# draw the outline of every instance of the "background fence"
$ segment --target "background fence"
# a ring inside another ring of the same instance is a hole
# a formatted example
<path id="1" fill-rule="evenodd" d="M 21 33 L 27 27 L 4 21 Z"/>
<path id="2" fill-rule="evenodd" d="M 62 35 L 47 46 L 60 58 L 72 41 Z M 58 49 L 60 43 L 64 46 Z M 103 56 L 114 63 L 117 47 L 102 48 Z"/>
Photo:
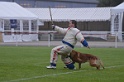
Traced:
<path id="1" fill-rule="evenodd" d="M 121 42 L 118 38 L 118 34 L 120 33 L 116 32 L 115 34 L 111 35 L 109 31 L 81 31 L 83 35 L 88 42 L 91 48 L 92 47 L 107 47 L 112 48 L 110 47 L 119 48 L 124 48 L 124 31 L 122 34 L 122 38 Z M 14 32 L 15 38 L 16 36 L 16 34 L 22 34 L 20 35 L 27 34 L 38 34 L 38 41 L 32 41 L 28 42 L 24 41 L 22 42 L 18 42 L 18 40 L 15 41 L 17 42 L 0 42 L 0 45 L 3 46 L 48 46 L 48 47 L 52 46 L 56 46 L 62 44 L 61 41 L 64 37 L 65 36 L 58 33 L 55 31 L 41 31 L 37 33 L 35 32 Z M 76 46 L 81 47 L 83 47 L 79 41 L 76 45 Z M 7 32 L 10 33 L 12 32 Z"/>

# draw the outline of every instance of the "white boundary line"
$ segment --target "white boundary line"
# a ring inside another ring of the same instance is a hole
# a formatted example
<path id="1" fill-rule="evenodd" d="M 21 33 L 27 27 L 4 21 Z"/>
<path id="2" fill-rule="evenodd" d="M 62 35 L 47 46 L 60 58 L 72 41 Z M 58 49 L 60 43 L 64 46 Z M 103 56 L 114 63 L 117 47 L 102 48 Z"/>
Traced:
<path id="1" fill-rule="evenodd" d="M 4 81 L 2 82 L 16 82 L 29 80 L 34 79 L 46 77 L 50 76 L 54 76 L 63 75 L 75 73 L 83 71 L 87 71 L 85 70 L 79 70 L 77 71 L 67 72 L 63 73 L 53 74 L 49 74 L 40 76 L 36 76 L 29 78 L 15 79 L 17 80 Z M 112 68 L 124 66 L 124 65 L 116 65 L 118 66 L 114 66 L 104 67 L 107 68 Z"/>

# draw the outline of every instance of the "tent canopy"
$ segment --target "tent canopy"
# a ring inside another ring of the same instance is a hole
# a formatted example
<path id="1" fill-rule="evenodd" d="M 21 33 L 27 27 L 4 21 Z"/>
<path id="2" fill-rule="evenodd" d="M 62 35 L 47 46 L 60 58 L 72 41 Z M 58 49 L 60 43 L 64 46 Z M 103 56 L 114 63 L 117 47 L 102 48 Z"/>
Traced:
<path id="1" fill-rule="evenodd" d="M 52 15 L 53 21 L 63 21 L 74 20 L 72 19 L 79 21 L 103 21 L 110 20 L 110 11 L 111 7 L 105 7 L 101 8 L 51 8 Z M 45 21 L 50 21 L 50 17 L 49 8 L 27 8 L 27 9 L 39 17 L 40 20 Z"/>
<path id="2" fill-rule="evenodd" d="M 22 7 L 16 3 L 12 2 L 0 2 L 0 19 L 29 19 L 27 20 L 37 19 L 38 17 L 26 9 Z"/>
<path id="3" fill-rule="evenodd" d="M 123 20 L 124 6 L 124 2 L 115 7 L 111 9 L 111 34 L 115 34 L 115 32 L 118 32 L 118 38 L 121 42 L 122 40 L 122 28 Z"/>
<path id="4" fill-rule="evenodd" d="M 124 11 L 124 2 L 122 3 L 117 6 L 112 8 L 111 11 L 112 16 L 114 14 L 123 13 Z"/>

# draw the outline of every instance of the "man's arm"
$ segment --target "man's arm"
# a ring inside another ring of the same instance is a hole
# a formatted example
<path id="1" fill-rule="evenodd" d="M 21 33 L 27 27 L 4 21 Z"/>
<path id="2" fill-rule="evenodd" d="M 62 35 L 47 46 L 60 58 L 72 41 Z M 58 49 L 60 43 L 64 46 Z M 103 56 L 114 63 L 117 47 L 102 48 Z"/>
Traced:
<path id="1" fill-rule="evenodd" d="M 80 31 L 78 32 L 77 32 L 76 36 L 77 40 L 81 42 L 84 47 L 90 48 L 88 44 L 88 43 L 83 36 Z"/>
<path id="2" fill-rule="evenodd" d="M 65 34 L 67 30 L 67 28 L 63 28 L 55 25 L 52 25 L 52 28 L 56 31 L 62 34 Z"/>

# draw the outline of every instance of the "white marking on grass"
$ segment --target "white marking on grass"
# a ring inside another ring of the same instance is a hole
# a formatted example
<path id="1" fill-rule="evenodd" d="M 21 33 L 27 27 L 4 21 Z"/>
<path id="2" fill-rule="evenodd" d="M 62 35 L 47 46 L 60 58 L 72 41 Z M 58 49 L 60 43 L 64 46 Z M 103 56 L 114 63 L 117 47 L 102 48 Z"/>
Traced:
<path id="1" fill-rule="evenodd" d="M 112 68 L 124 66 L 124 65 L 116 65 L 118 66 L 114 66 L 104 67 L 107 68 Z"/>
<path id="2" fill-rule="evenodd" d="M 54 74 L 49 74 L 40 76 L 36 76 L 28 78 L 23 78 L 14 80 L 6 81 L 2 81 L 5 82 L 16 82 L 29 80 L 34 79 L 46 77 L 53 76 L 63 75 L 75 73 L 83 71 L 88 71 L 86 70 L 77 70 L 79 71 L 74 71 L 62 73 Z M 116 65 L 118 66 L 114 66 L 104 67 L 107 68 L 114 68 L 124 66 L 124 65 Z"/>
<path id="3" fill-rule="evenodd" d="M 16 82 L 29 80 L 34 79 L 46 77 L 50 76 L 54 76 L 63 75 L 70 74 L 76 72 L 85 71 L 87 70 L 81 70 L 79 71 L 75 71 L 62 73 L 55 74 L 51 74 L 39 76 L 35 76 L 30 78 L 25 78 L 13 80 L 7 81 L 2 81 L 5 82 Z"/>

